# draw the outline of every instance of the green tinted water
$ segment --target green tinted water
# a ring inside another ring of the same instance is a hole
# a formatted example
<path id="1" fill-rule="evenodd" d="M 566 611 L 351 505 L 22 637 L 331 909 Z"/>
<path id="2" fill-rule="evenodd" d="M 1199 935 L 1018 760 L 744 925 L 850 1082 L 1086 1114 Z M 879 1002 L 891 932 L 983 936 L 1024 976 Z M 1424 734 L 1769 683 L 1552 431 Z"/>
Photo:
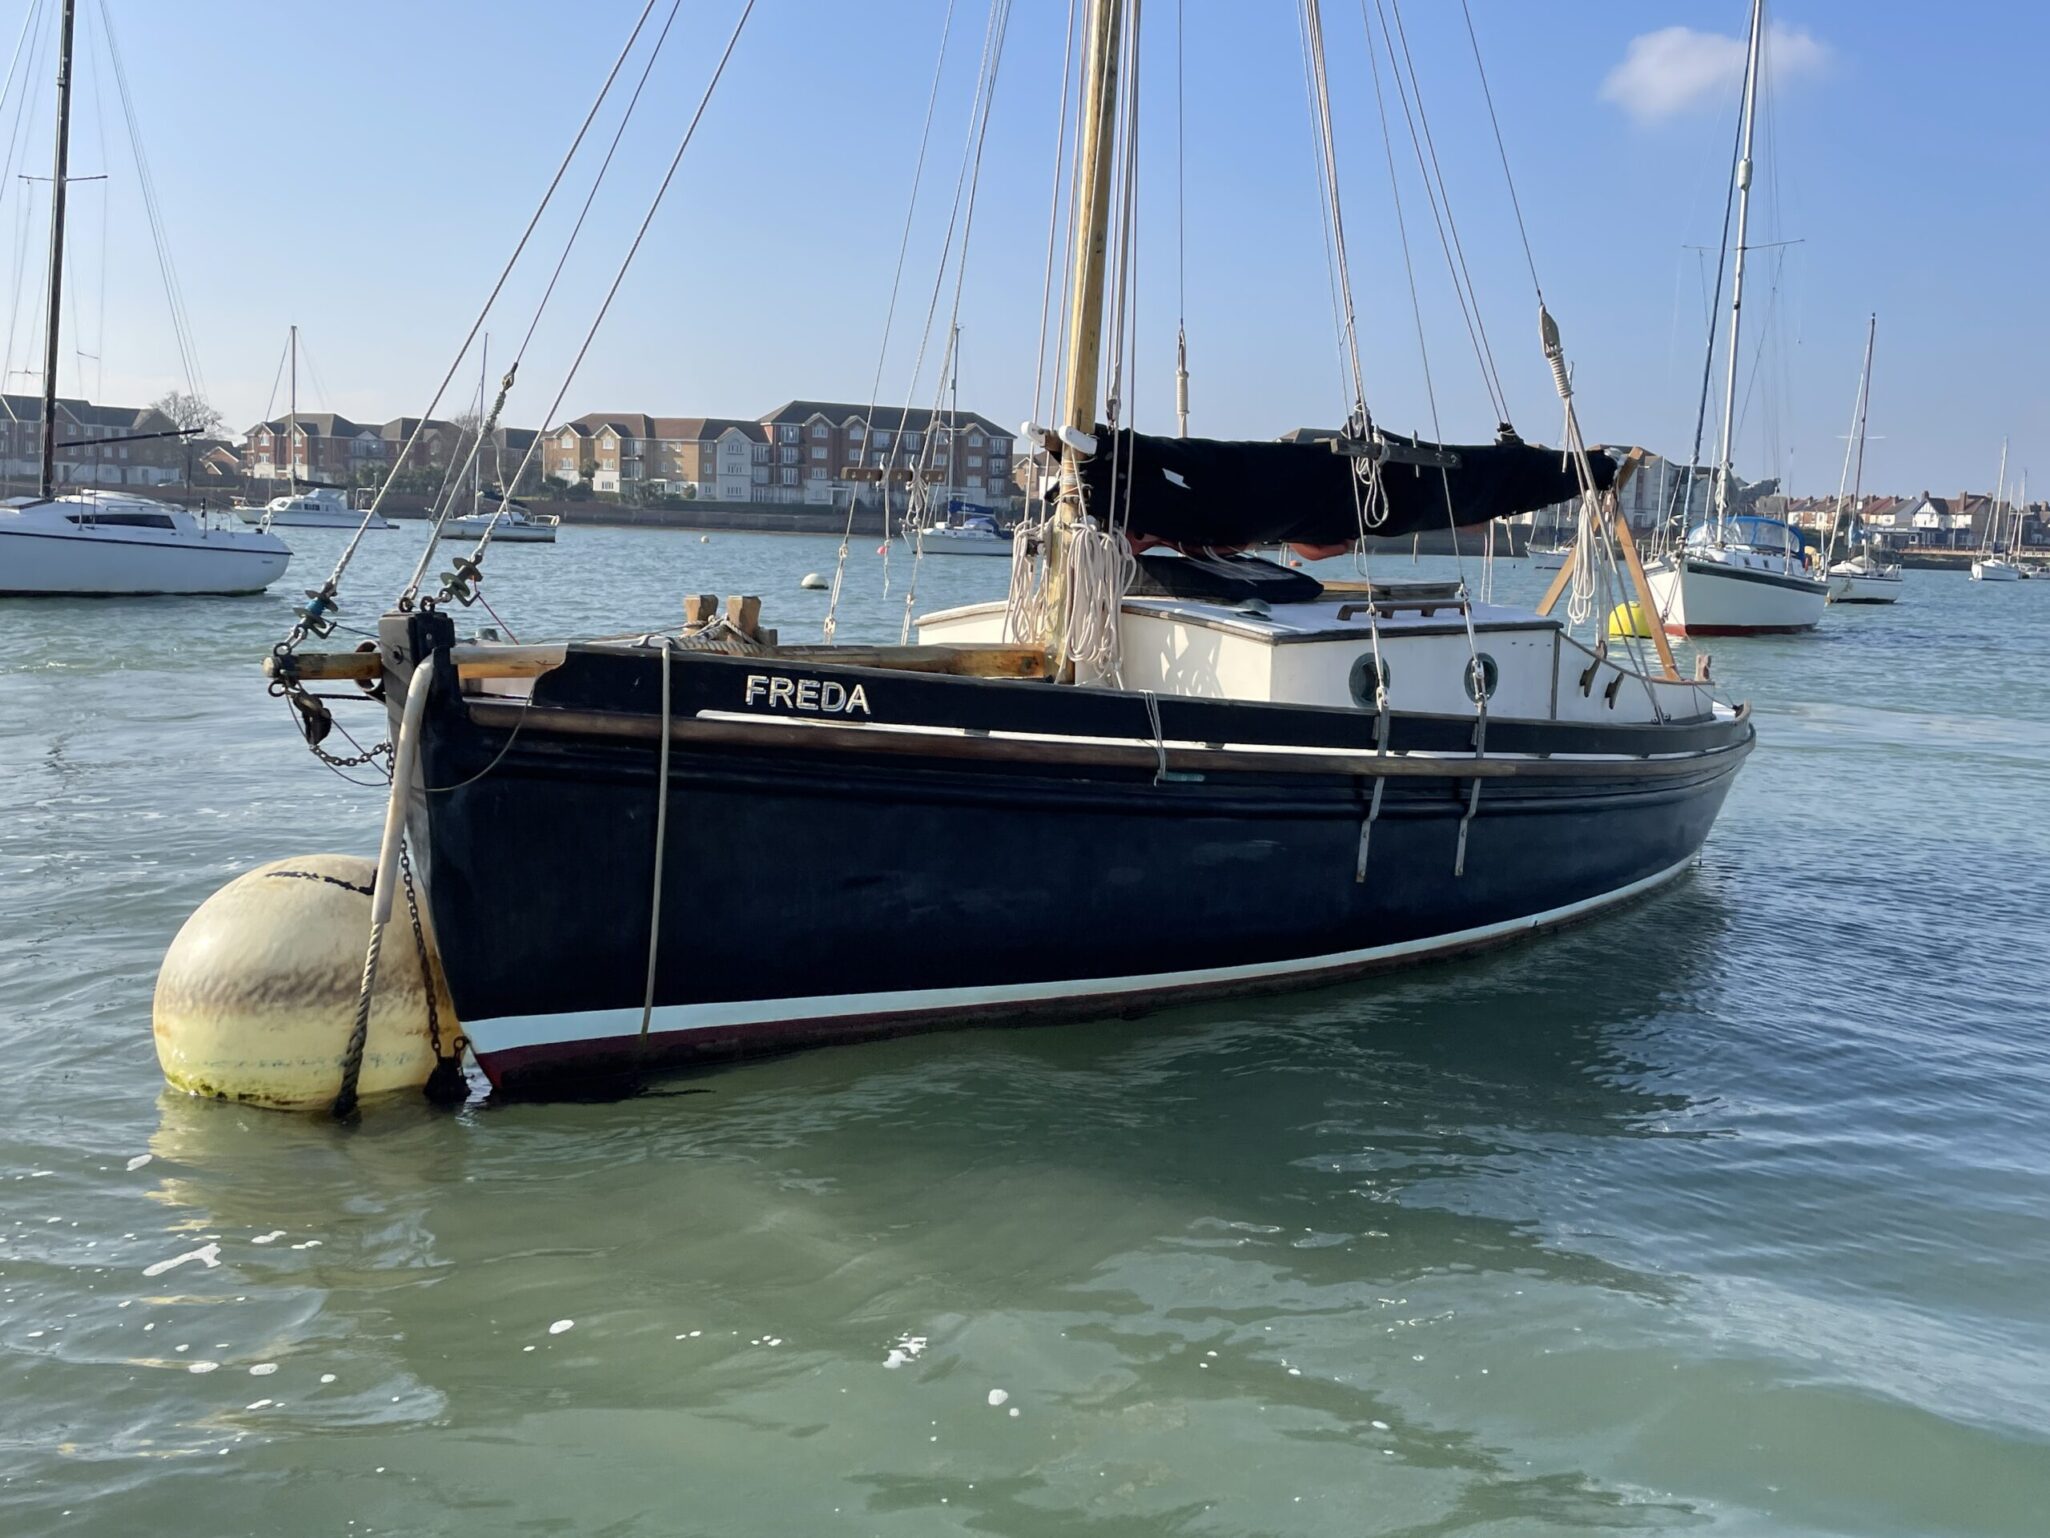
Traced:
<path id="1" fill-rule="evenodd" d="M 923 1037 L 751 1064 L 613 1105 L 377 1107 L 355 1131 L 163 1093 L 148 1036 L 153 967 L 185 914 L 233 872 L 285 853 L 372 849 L 382 799 L 316 766 L 254 671 L 287 600 L 0 605 L 0 1533 L 201 1535 L 298 1533 L 1523 1534 L 1613 1530 L 1783 1534 L 2042 1534 L 2050 1522 L 2050 1055 L 2045 1039 L 2050 583 L 1988 588 L 1917 571 L 1897 611 L 1833 611 L 1815 636 L 1716 644 L 1716 675 L 1759 706 L 1760 739 L 1697 874 L 1644 905 L 1533 945 L 1335 990 L 1118 1022 Z M 788 638 L 824 614 L 796 578 L 832 566 L 834 542 L 571 529 L 558 548 L 494 551 L 492 603 L 520 635 L 671 622 L 683 591 L 759 591 Z M 844 638 L 894 640 L 901 607 L 869 546 L 855 552 Z M 366 625 L 416 546 L 414 530 L 374 537 L 352 622 Z M 1001 562 L 929 561 L 919 607 L 995 594 Z M 295 589 L 325 573 L 337 536 L 296 530 Z"/>

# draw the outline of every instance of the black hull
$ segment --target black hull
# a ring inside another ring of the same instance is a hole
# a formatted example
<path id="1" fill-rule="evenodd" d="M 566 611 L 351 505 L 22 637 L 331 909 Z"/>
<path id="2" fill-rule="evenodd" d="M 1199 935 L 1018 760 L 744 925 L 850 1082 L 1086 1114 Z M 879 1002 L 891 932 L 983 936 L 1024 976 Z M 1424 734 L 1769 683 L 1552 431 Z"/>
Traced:
<path id="1" fill-rule="evenodd" d="M 1175 755 L 1163 780 L 1156 750 L 1126 723 L 1116 744 L 1019 747 L 1002 739 L 909 737 L 872 726 L 913 716 L 1020 711 L 1042 732 L 1128 696 L 1006 681 L 918 678 L 678 653 L 660 942 L 650 1030 L 641 1037 L 657 806 L 658 656 L 583 660 L 576 653 L 530 707 L 463 698 L 444 659 L 421 735 L 422 782 L 410 824 L 451 995 L 486 1073 L 503 1092 L 558 1093 L 571 1081 L 976 1019 L 1137 1010 L 1176 997 L 1294 987 L 1510 938 L 1573 917 L 1674 874 L 1700 849 L 1752 737 L 1748 720 L 1702 724 L 1685 756 L 1522 764 L 1483 781 L 1459 875 L 1454 871 L 1475 765 L 1449 758 L 1385 778 L 1364 881 L 1354 875 L 1376 778 L 1359 764 L 1272 767 L 1250 754 Z M 688 720 L 689 710 L 770 669 L 867 683 L 877 708 L 868 726 Z M 1337 731 L 1339 748 L 1357 748 L 1359 712 L 1250 706 L 1299 738 Z M 1551 727 L 1559 753 L 1599 752 L 1590 729 Z M 1184 736 L 1175 701 L 1161 700 L 1166 737 Z M 1471 724 L 1410 720 L 1412 732 L 1471 731 Z M 1515 732 L 1493 722 L 1488 746 Z"/>

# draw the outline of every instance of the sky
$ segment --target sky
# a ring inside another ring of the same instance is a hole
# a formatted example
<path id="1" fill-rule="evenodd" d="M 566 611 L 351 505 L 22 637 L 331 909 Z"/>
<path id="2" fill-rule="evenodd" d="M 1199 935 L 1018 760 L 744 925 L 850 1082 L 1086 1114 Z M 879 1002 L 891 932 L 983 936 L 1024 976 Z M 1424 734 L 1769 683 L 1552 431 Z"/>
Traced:
<path id="1" fill-rule="evenodd" d="M 105 41 L 111 15 L 202 390 L 238 430 L 287 404 L 280 368 L 288 325 L 303 337 L 298 404 L 376 421 L 425 410 L 452 369 L 444 416 L 473 399 L 480 362 L 463 340 L 641 9 L 642 0 L 361 0 L 320 8 L 247 0 L 81 0 L 63 391 L 134 404 L 185 383 L 180 346 Z M 594 409 L 753 417 L 792 397 L 933 404 L 958 283 L 960 403 L 1011 426 L 1033 414 L 1067 9 L 1048 0 L 1015 5 L 999 56 L 963 266 L 940 261 L 978 88 L 990 0 L 757 0 L 643 242 L 567 390 L 567 372 L 719 61 L 746 0 L 685 0 L 526 350 L 506 419 L 519 426 Z M 1735 466 L 1814 495 L 1837 487 L 1869 314 L 1878 315 L 1865 486 L 1884 491 L 1990 489 L 2001 450 L 2050 493 L 2050 302 L 2040 270 L 2050 242 L 2050 132 L 2034 74 L 2050 46 L 2050 9 L 1976 0 L 1931 9 L 1843 0 L 1775 4 L 1752 209 Z M 1469 0 L 1538 277 L 1565 340 L 1586 435 L 1684 456 L 1692 446 L 1742 66 L 1743 0 Z M 1297 9 L 1274 0 L 1146 0 L 1141 39 L 1128 419 L 1171 431 L 1176 325 L 1187 333 L 1194 433 L 1261 438 L 1345 413 Z M 1369 58 L 1393 92 L 1382 27 L 1393 0 L 1326 0 L 1324 21 L 1339 179 L 1368 406 L 1388 427 L 1483 440 L 1496 422 L 1400 113 L 1384 138 Z M 1459 4 L 1409 0 L 1399 9 L 1449 206 L 1512 421 L 1529 440 L 1557 441 L 1561 410 L 1540 350 L 1533 285 Z M 0 0 L 0 52 L 17 56 L 1 106 L 0 242 L 8 268 L 7 389 L 36 388 L 50 158 L 55 0 Z M 521 345 L 625 99 L 607 106 L 487 322 L 494 375 Z M 630 88 L 672 0 L 661 0 L 621 80 Z M 933 123 L 908 234 L 906 216 L 929 98 Z M 884 346 L 900 241 L 906 255 Z"/>

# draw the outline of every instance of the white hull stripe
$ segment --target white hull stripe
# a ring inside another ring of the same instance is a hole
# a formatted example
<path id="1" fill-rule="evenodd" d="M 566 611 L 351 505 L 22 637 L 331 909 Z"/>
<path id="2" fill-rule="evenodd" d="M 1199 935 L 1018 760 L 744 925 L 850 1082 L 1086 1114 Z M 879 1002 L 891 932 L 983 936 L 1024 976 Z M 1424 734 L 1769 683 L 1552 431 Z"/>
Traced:
<path id="1" fill-rule="evenodd" d="M 652 1034 L 813 1021 L 962 1013 L 1063 1000 L 1188 991 L 1343 971 L 1482 945 L 1568 922 L 1649 891 L 1681 874 L 1694 861 L 1692 855 L 1667 869 L 1607 893 L 1533 915 L 1426 938 L 1311 957 L 1185 971 L 997 985 L 656 1006 L 649 1025 Z M 641 1009 L 628 1007 L 575 1013 L 506 1017 L 462 1024 L 479 1057 L 523 1049 L 634 1038 L 640 1031 Z"/>

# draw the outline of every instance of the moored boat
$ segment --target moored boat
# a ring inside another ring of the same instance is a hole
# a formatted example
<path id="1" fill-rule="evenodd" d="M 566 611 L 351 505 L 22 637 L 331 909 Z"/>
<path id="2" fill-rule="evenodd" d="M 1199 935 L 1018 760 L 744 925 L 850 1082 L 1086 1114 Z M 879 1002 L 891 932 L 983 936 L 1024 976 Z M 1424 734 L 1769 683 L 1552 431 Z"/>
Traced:
<path id="1" fill-rule="evenodd" d="M 560 516 L 534 514 L 519 502 L 508 499 L 501 504 L 494 496 L 469 513 L 447 517 L 440 526 L 439 538 L 475 540 L 489 530 L 493 543 L 555 543 L 560 525 Z"/>
<path id="2" fill-rule="evenodd" d="M 216 528 L 183 508 L 130 493 L 60 489 L 56 455 L 57 443 L 57 381 L 61 356 L 75 0 L 65 0 L 59 19 L 55 143 L 45 321 L 38 495 L 0 502 L 0 596 L 124 596 L 244 594 L 261 591 L 283 574 L 292 555 L 287 545 L 269 533 Z M 101 449 L 126 440 L 99 439 Z M 126 82 L 118 82 L 126 104 Z"/>
<path id="3" fill-rule="evenodd" d="M 1058 493 L 1017 531 L 1010 599 L 925 615 L 915 646 L 789 646 L 761 628 L 753 601 L 690 602 L 682 629 L 522 646 L 463 641 L 454 618 L 478 593 L 488 540 L 427 591 L 423 563 L 380 624 L 375 653 L 298 654 L 298 641 L 324 627 L 344 561 L 267 664 L 274 682 L 318 726 L 305 685 L 325 677 L 375 681 L 392 729 L 393 783 L 366 979 L 398 886 L 414 891 L 465 1039 L 497 1090 L 545 1095 L 667 1067 L 974 1020 L 1126 1013 L 1181 999 L 1293 988 L 1504 942 L 1597 913 L 1671 881 L 1696 857 L 1755 738 L 1749 712 L 1677 670 L 1664 638 L 1607 640 L 1597 629 L 1617 573 L 1650 599 L 1614 490 L 1631 470 L 1585 448 L 1558 329 L 1541 307 L 1543 355 L 1567 411 L 1564 451 L 1525 443 L 1505 424 L 1492 443 L 1446 444 L 1388 433 L 1367 413 L 1358 376 L 1342 430 L 1290 443 L 1154 437 L 1119 424 L 1103 390 L 1107 251 L 1129 249 L 1138 202 L 1110 198 L 1136 82 L 1116 68 L 1140 9 L 1128 0 L 1089 0 L 1076 148 L 1073 249 L 1058 426 L 1027 433 L 1059 471 Z M 1536 612 L 1477 601 L 1466 583 L 1390 583 L 1371 576 L 1372 542 L 1470 528 L 1569 500 L 1578 504 L 1577 560 Z M 1359 552 L 1360 579 L 1330 583 L 1239 552 L 1272 545 Z M 1329 94 L 1318 88 L 1320 181 L 1335 200 Z M 933 947 L 934 928 L 974 934 L 974 944 Z M 1351 313 L 1350 279 L 1340 252 L 1335 279 Z"/>
<path id="4" fill-rule="evenodd" d="M 396 526 L 381 513 L 360 511 L 351 507 L 338 488 L 326 486 L 310 486 L 271 499 L 261 507 L 249 505 L 235 507 L 235 515 L 243 521 L 263 528 L 294 527 L 391 529 Z"/>
<path id="5" fill-rule="evenodd" d="M 273 534 L 213 526 L 181 507 L 134 495 L 79 490 L 40 498 L 12 498 L 0 504 L 0 596 L 80 596 L 231 595 L 261 592 L 285 573 L 292 551 Z"/>

